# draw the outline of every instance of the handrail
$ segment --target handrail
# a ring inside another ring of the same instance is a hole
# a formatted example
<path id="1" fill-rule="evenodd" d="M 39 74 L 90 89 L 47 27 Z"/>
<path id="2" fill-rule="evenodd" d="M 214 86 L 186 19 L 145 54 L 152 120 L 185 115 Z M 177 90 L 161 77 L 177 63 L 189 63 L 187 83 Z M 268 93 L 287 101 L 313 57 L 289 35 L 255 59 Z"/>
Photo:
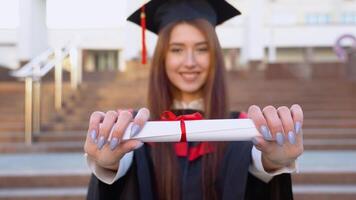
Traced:
<path id="1" fill-rule="evenodd" d="M 51 47 L 44 52 L 38 56 L 33 59 L 22 67 L 20 69 L 10 72 L 10 75 L 16 77 L 20 78 L 21 77 L 25 77 L 29 75 L 33 69 L 33 66 L 40 61 L 45 59 L 46 58 L 52 53 L 53 49 Z"/>
<path id="2" fill-rule="evenodd" d="M 347 62 L 348 60 L 348 55 L 346 51 L 342 46 L 342 41 L 347 40 L 345 39 L 350 39 L 352 41 L 351 48 L 356 49 L 356 37 L 354 35 L 350 34 L 345 34 L 341 36 L 340 36 L 335 43 L 334 47 L 334 51 L 341 62 Z"/>
<path id="3" fill-rule="evenodd" d="M 81 81 L 81 67 L 78 63 L 78 50 L 72 43 L 61 48 L 50 48 L 45 51 L 36 57 L 19 69 L 10 72 L 10 75 L 25 81 L 25 142 L 28 144 L 32 144 L 33 132 L 38 133 L 40 132 L 40 109 L 41 111 L 40 97 L 41 79 L 49 73 L 53 69 L 55 69 L 55 83 L 54 92 L 55 90 L 54 106 L 57 111 L 62 108 L 62 86 L 63 82 L 62 77 L 63 70 L 66 70 L 62 66 L 62 62 L 67 58 L 69 58 L 71 66 L 69 70 L 71 74 L 71 88 L 76 90 Z"/>
<path id="4" fill-rule="evenodd" d="M 51 70 L 55 67 L 56 62 L 60 62 L 69 55 L 71 47 L 63 47 L 65 48 L 60 48 L 61 52 L 61 56 L 56 58 L 55 60 L 50 58 L 52 55 L 54 58 L 55 50 L 56 49 L 50 48 L 48 49 L 44 52 L 38 56 L 33 59 L 29 62 L 19 69 L 11 72 L 10 73 L 11 76 L 19 78 L 34 77 L 38 78 L 44 76 Z M 40 69 L 40 73 L 35 73 L 36 66 L 39 66 L 41 70 Z M 40 76 L 38 77 L 35 76 Z"/>

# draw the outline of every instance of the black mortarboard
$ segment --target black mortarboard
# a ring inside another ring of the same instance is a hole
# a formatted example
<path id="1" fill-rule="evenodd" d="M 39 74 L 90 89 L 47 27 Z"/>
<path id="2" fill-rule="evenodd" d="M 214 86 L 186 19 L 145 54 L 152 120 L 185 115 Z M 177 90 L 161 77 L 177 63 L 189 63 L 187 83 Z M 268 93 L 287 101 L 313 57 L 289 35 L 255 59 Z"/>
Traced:
<path id="1" fill-rule="evenodd" d="M 172 22 L 183 20 L 190 20 L 202 18 L 207 20 L 214 26 L 218 25 L 233 17 L 241 14 L 240 12 L 224 0 L 151 0 L 136 11 L 128 18 L 128 20 L 134 22 L 142 27 L 142 63 L 145 64 L 147 55 L 146 51 L 145 32 L 145 28 L 157 34 L 164 27 L 168 24 Z"/>
<path id="2" fill-rule="evenodd" d="M 161 28 L 170 23 L 181 20 L 190 20 L 200 18 L 206 19 L 208 21 L 214 26 L 218 25 L 231 18 L 235 16 L 240 15 L 240 12 L 227 2 L 224 0 L 152 0 L 143 6 L 146 20 L 145 24 L 147 29 L 157 34 Z M 142 18 L 142 8 L 134 12 L 128 19 L 128 20 L 133 22 L 139 25 L 142 25 L 141 16 Z"/>

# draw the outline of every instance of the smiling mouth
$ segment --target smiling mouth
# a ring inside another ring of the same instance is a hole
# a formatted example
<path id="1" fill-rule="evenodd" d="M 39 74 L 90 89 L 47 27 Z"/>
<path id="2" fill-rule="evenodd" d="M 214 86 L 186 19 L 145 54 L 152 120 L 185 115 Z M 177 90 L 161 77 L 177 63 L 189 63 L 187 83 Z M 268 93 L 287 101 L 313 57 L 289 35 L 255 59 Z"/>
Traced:
<path id="1" fill-rule="evenodd" d="M 183 79 L 183 80 L 191 82 L 192 81 L 196 80 L 200 73 L 198 72 L 184 72 L 180 73 L 180 74 Z"/>

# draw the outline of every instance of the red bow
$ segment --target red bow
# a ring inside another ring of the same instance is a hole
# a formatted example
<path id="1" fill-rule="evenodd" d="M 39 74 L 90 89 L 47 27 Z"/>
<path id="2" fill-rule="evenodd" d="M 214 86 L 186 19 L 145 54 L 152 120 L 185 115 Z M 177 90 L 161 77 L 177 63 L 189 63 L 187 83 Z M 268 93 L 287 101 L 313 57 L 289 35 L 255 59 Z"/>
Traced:
<path id="1" fill-rule="evenodd" d="M 189 161 L 192 161 L 198 158 L 203 155 L 210 153 L 212 153 L 214 150 L 213 146 L 210 143 L 206 142 L 200 142 L 197 146 L 191 147 L 190 147 L 188 151 L 188 144 L 186 138 L 186 133 L 185 124 L 184 120 L 199 120 L 203 119 L 202 115 L 201 114 L 197 112 L 192 114 L 177 116 L 173 113 L 170 111 L 166 111 L 161 114 L 161 120 L 168 121 L 180 121 L 181 131 L 181 141 L 176 143 L 174 148 L 175 148 L 176 155 L 182 157 L 186 157 L 188 156 Z"/>

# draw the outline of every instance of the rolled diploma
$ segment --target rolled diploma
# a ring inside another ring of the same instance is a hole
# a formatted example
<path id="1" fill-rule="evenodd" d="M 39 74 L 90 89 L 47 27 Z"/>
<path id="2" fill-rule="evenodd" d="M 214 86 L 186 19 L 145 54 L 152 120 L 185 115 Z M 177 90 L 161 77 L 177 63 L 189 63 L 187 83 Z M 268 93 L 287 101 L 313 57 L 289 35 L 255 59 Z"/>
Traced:
<path id="1" fill-rule="evenodd" d="M 260 135 L 253 122 L 251 119 L 218 119 L 216 120 L 189 120 L 185 121 L 186 133 L 187 141 L 243 141 L 250 140 L 254 137 Z M 181 128 L 180 121 L 148 121 L 142 129 L 136 136 L 132 137 L 130 135 L 132 123 L 130 123 L 123 136 L 123 140 L 134 139 L 139 140 L 143 142 L 179 142 L 181 139 Z"/>

